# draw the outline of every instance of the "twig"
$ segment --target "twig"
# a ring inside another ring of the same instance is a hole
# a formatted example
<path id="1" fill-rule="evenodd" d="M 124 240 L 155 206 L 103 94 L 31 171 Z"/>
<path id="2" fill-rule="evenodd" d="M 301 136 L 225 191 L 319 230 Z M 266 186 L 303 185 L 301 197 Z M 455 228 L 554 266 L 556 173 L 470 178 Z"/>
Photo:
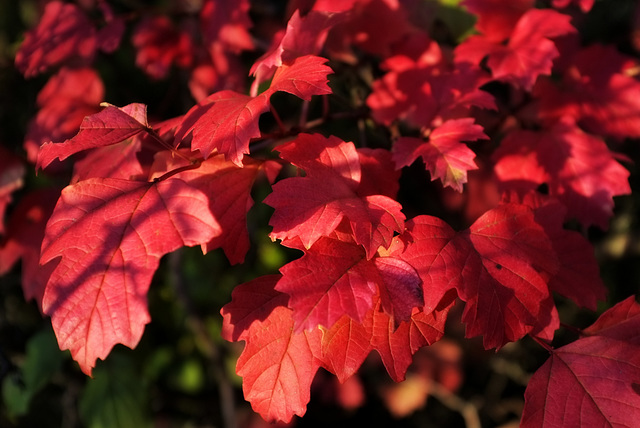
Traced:
<path id="1" fill-rule="evenodd" d="M 186 311 L 187 317 L 187 324 L 198 340 L 203 346 L 202 350 L 206 357 L 210 360 L 214 378 L 218 386 L 220 397 L 220 404 L 223 426 L 226 428 L 236 428 L 236 421 L 233 387 L 224 369 L 225 365 L 217 345 L 212 339 L 207 331 L 206 327 L 200 316 L 196 312 L 193 302 L 186 289 L 181 273 L 182 255 L 182 251 L 175 251 L 169 255 L 169 266 L 172 282 L 178 298 Z"/>
<path id="2" fill-rule="evenodd" d="M 444 405 L 450 409 L 459 413 L 464 418 L 466 428 L 481 428 L 481 424 L 477 407 L 471 403 L 454 394 L 448 390 L 439 383 L 432 380 L 430 382 L 429 390 L 430 394 L 440 401 Z"/>

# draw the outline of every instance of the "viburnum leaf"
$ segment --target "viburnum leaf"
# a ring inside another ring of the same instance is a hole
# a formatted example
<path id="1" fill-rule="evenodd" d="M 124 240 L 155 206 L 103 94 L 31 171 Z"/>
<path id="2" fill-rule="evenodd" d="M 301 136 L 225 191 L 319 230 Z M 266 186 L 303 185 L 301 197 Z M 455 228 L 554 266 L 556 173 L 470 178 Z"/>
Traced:
<path id="1" fill-rule="evenodd" d="M 145 295 L 162 256 L 183 246 L 191 246 L 204 244 L 220 233 L 220 227 L 209 210 L 207 195 L 177 179 L 169 179 L 154 183 L 92 178 L 65 188 L 49 220 L 42 245 L 41 264 L 60 259 L 46 286 L 43 302 L 43 311 L 50 316 L 61 349 L 70 349 L 72 356 L 79 364 L 84 373 L 90 374 L 97 358 L 104 359 L 115 344 L 120 343 L 130 347 L 136 346 L 149 319 Z"/>
<path id="2" fill-rule="evenodd" d="M 63 141 L 75 135 L 84 117 L 100 112 L 100 104 L 104 98 L 104 86 L 97 72 L 91 68 L 85 67 L 71 68 L 63 67 L 54 75 L 50 78 L 38 94 L 37 101 L 39 109 L 36 115 L 29 123 L 24 145 L 29 161 L 35 163 L 39 149 L 42 144 L 51 141 Z"/>
<path id="3" fill-rule="evenodd" d="M 72 183 L 95 177 L 96 178 L 113 178 L 128 179 L 143 175 L 143 169 L 136 155 L 141 149 L 141 140 L 136 137 L 112 145 L 90 149 L 88 153 L 80 160 L 74 163 L 74 173 L 71 181 Z"/>
<path id="4" fill-rule="evenodd" d="M 344 14 L 311 10 L 304 17 L 300 16 L 299 10 L 296 10 L 287 23 L 287 27 L 278 43 L 276 44 L 253 64 L 249 74 L 256 76 L 252 86 L 252 93 L 256 93 L 259 85 L 273 76 L 276 69 L 284 64 L 291 64 L 297 57 L 308 55 L 319 55 L 329 30 L 344 18 Z"/>
<path id="5" fill-rule="evenodd" d="M 558 8 L 565 8 L 572 4 L 576 4 L 581 10 L 581 11 L 585 13 L 590 11 L 594 4 L 596 0 L 552 0 L 553 7 Z"/>
<path id="6" fill-rule="evenodd" d="M 168 16 L 159 16 L 145 16 L 136 26 L 132 35 L 132 43 L 136 50 L 136 65 L 143 70 L 153 79 L 162 79 L 167 76 L 173 63 L 183 68 L 190 66 L 193 60 L 194 50 L 190 36 L 186 31 L 177 29 Z"/>
<path id="7" fill-rule="evenodd" d="M 367 105 L 371 108 L 374 119 L 379 122 L 388 125 L 397 120 L 404 120 L 414 126 L 433 128 L 448 120 L 468 116 L 468 110 L 473 106 L 495 110 L 495 103 L 492 95 L 479 88 L 489 80 L 487 74 L 475 66 L 459 64 L 452 70 L 442 66 L 416 65 L 387 73 L 382 78 L 375 81 L 372 86 L 373 91 L 366 100 Z"/>
<path id="8" fill-rule="evenodd" d="M 474 118 L 464 118 L 446 121 L 430 133 L 428 141 L 413 137 L 401 137 L 393 145 L 393 159 L 398 168 L 411 165 L 418 157 L 422 157 L 425 164 L 426 169 L 430 171 L 432 180 L 441 179 L 444 187 L 449 186 L 461 193 L 463 189 L 463 184 L 467 182 L 467 171 L 478 168 L 474 161 L 475 153 L 466 146 L 462 141 L 475 141 L 479 139 L 488 139 L 480 125 L 474 124 Z"/>
<path id="9" fill-rule="evenodd" d="M 324 64 L 327 60 L 322 58 L 309 55 L 296 59 L 292 66 L 283 66 L 278 69 L 269 89 L 255 97 L 242 94 L 229 90 L 214 93 L 192 108 L 185 116 L 183 123 L 176 133 L 176 141 L 180 141 L 193 131 L 192 149 L 198 149 L 206 159 L 216 150 L 241 168 L 243 155 L 249 153 L 249 143 L 251 139 L 260 137 L 259 117 L 269 109 L 269 98 L 277 91 L 287 92 L 309 101 L 312 95 L 330 94 L 331 90 L 327 85 L 327 75 L 333 71 Z"/>
<path id="10" fill-rule="evenodd" d="M 588 424 L 594 426 L 634 426 L 640 416 L 640 395 L 637 391 L 640 384 L 640 327 L 639 306 L 632 296 L 604 313 L 594 325 L 583 332 L 590 335 L 553 351 L 551 357 L 532 377 L 525 392 L 525 405 L 522 416 L 521 426 L 525 428 L 546 427 L 571 427 L 577 424 Z"/>
<path id="11" fill-rule="evenodd" d="M 508 342 L 517 340 L 529 333 L 538 333 L 546 338 L 557 326 L 558 318 L 547 284 L 548 278 L 558 271 L 558 262 L 551 243 L 544 230 L 535 220 L 532 208 L 517 204 L 505 204 L 484 213 L 469 229 L 456 233 L 442 220 L 428 216 L 418 216 L 407 223 L 407 231 L 401 237 L 407 247 L 400 256 L 415 268 L 422 279 L 425 299 L 425 311 L 429 312 L 440 305 L 448 305 L 455 297 L 453 289 L 466 304 L 462 319 L 467 325 L 466 336 L 484 335 L 484 348 L 500 347 Z"/>
<path id="12" fill-rule="evenodd" d="M 559 56 L 558 50 L 550 39 L 577 31 L 570 23 L 570 16 L 548 9 L 530 9 L 521 16 L 514 29 L 506 45 L 482 35 L 471 36 L 455 49 L 456 62 L 470 62 L 478 65 L 484 57 L 488 56 L 487 66 L 491 69 L 493 78 L 509 82 L 526 90 L 531 90 L 538 76 L 542 74 L 549 75 L 555 58 Z"/>
<path id="13" fill-rule="evenodd" d="M 462 272 L 461 279 L 456 288 L 461 299 L 467 302 L 462 319 L 467 325 L 466 333 L 468 337 L 482 334 L 485 348 L 500 347 L 510 341 L 514 341 L 554 320 L 557 321 L 555 306 L 551 298 L 544 273 L 553 274 L 558 270 L 558 261 L 550 241 L 543 229 L 535 220 L 531 208 L 522 205 L 505 204 L 485 213 L 466 231 L 457 235 L 456 244 L 468 253 L 461 264 Z"/>
<path id="14" fill-rule="evenodd" d="M 336 375 L 342 383 L 356 372 L 370 351 L 375 350 L 379 353 L 386 368 L 391 378 L 397 382 L 404 380 L 407 369 L 412 361 L 412 355 L 421 347 L 435 343 L 443 336 L 446 318 L 451 305 L 439 309 L 430 314 L 425 313 L 418 309 L 414 309 L 410 319 L 402 322 L 397 326 L 381 308 L 381 300 L 376 296 L 372 307 L 368 312 L 362 324 L 346 316 L 337 321 L 332 327 L 324 332 L 322 339 L 322 354 L 321 359 L 324 367 Z"/>
<path id="15" fill-rule="evenodd" d="M 363 248 L 354 242 L 349 234 L 335 233 L 330 236 L 321 238 L 299 259 L 285 265 L 280 269 L 282 277 L 276 286 L 277 290 L 289 295 L 289 306 L 293 311 L 296 332 L 315 328 L 319 325 L 329 328 L 345 314 L 358 322 L 362 322 L 367 312 L 371 309 L 374 296 L 379 292 L 382 296 L 382 308 L 396 324 L 409 319 L 413 308 L 423 304 L 421 281 L 413 267 L 392 252 L 369 260 Z"/>
<path id="16" fill-rule="evenodd" d="M 253 205 L 253 200 L 251 196 L 253 185 L 259 173 L 266 170 L 269 181 L 273 179 L 282 166 L 274 161 L 263 162 L 244 156 L 242 168 L 224 160 L 224 155 L 215 155 L 202 162 L 199 167 L 175 174 L 174 177 L 183 180 L 191 186 L 200 190 L 209 196 L 209 207 L 222 229 L 221 234 L 215 237 L 204 246 L 207 252 L 217 248 L 222 248 L 231 264 L 242 263 L 250 246 L 249 235 L 247 228 L 247 213 Z M 178 159 L 169 151 L 157 153 L 155 164 L 165 163 L 166 165 L 153 175 L 152 179 L 176 167 L 173 163 Z"/>
<path id="17" fill-rule="evenodd" d="M 22 287 L 25 300 L 34 299 L 40 309 L 46 283 L 55 264 L 50 263 L 44 266 L 39 265 L 40 255 L 40 249 L 47 221 L 52 212 L 60 193 L 59 189 L 46 188 L 31 192 L 21 198 L 11 215 L 8 224 L 8 233 L 0 242 L 0 277 L 8 272 L 18 260 L 22 260 Z"/>
<path id="18" fill-rule="evenodd" d="M 608 222 L 613 213 L 614 202 L 612 197 L 631 193 L 628 181 L 629 171 L 619 164 L 603 140 L 580 130 L 570 118 L 564 118 L 548 130 L 540 131 L 517 130 L 507 135 L 494 154 L 496 161 L 494 169 L 504 191 L 513 190 L 525 194 L 543 184 L 547 184 L 550 196 L 556 197 L 567 209 L 568 216 L 577 219 L 587 226 L 594 224 L 606 231 Z"/>
<path id="19" fill-rule="evenodd" d="M 77 58 L 81 61 L 87 63 L 92 60 L 97 48 L 96 30 L 85 14 L 76 4 L 59 1 L 50 1 L 45 6 L 44 13 L 40 19 L 37 27 L 28 32 L 16 55 L 16 67 L 27 77 L 32 77 L 73 58 Z"/>
<path id="20" fill-rule="evenodd" d="M 404 224 L 404 216 L 401 211 L 401 205 L 390 197 L 382 195 L 360 195 L 358 191 L 361 178 L 361 172 L 358 154 L 353 143 L 347 143 L 334 136 L 326 138 L 318 134 L 300 134 L 295 140 L 278 146 L 282 158 L 289 161 L 305 170 L 307 176 L 288 178 L 280 181 L 273 186 L 273 192 L 263 201 L 275 209 L 269 224 L 274 227 L 270 235 L 272 239 L 282 239 L 285 243 L 288 238 L 299 238 L 307 250 L 321 237 L 329 235 L 340 223 L 345 216 L 349 220 L 356 242 L 364 246 L 368 258 L 372 257 L 381 245 L 386 248 L 390 245 L 394 232 L 402 232 Z"/>
<path id="21" fill-rule="evenodd" d="M 38 154 L 36 169 L 45 168 L 55 159 L 63 160 L 72 155 L 81 151 L 93 148 L 102 147 L 119 143 L 145 130 L 150 129 L 146 116 L 146 104 L 133 103 L 121 108 L 108 104 L 101 112 L 85 117 L 76 136 L 61 143 L 48 142 L 42 145 Z"/>
<path id="22" fill-rule="evenodd" d="M 597 310 L 597 301 L 606 299 L 606 289 L 601 277 L 598 263 L 595 257 L 593 245 L 578 232 L 564 229 L 563 225 L 566 217 L 566 208 L 555 199 L 532 191 L 523 196 L 521 203 L 533 207 L 536 221 L 543 226 L 547 235 L 550 239 L 559 262 L 559 268 L 556 274 L 551 277 L 548 284 L 550 289 L 572 300 L 579 305 L 593 310 Z M 509 198 L 509 202 L 519 202 L 513 193 Z"/>
<path id="23" fill-rule="evenodd" d="M 534 6 L 534 0 L 516 0 L 505 2 L 498 0 L 464 0 L 461 4 L 477 17 L 475 28 L 491 41 L 499 43 L 509 38 L 521 16 Z"/>
<path id="24" fill-rule="evenodd" d="M 620 53 L 614 46 L 594 44 L 563 55 L 566 59 L 561 71 L 561 79 L 542 78 L 538 80 L 533 94 L 540 99 L 538 116 L 546 122 L 553 123 L 565 116 L 570 116 L 584 129 L 597 135 L 613 137 L 620 140 L 630 137 L 640 138 L 640 82 L 629 72 L 635 68 L 635 60 Z"/>
<path id="25" fill-rule="evenodd" d="M 294 414 L 301 416 L 305 413 L 307 404 L 310 398 L 310 385 L 320 365 L 320 361 L 314 356 L 319 354 L 322 333 L 319 329 L 298 333 L 294 332 L 291 310 L 286 307 L 286 295 L 276 292 L 273 287 L 280 277 L 272 274 L 238 286 L 234 289 L 231 302 L 223 307 L 221 311 L 224 318 L 223 327 L 223 336 L 228 340 L 244 340 L 246 345 L 238 360 L 236 370 L 238 375 L 243 376 L 243 390 L 245 399 L 251 402 L 252 408 L 268 421 L 280 421 L 289 422 Z"/>

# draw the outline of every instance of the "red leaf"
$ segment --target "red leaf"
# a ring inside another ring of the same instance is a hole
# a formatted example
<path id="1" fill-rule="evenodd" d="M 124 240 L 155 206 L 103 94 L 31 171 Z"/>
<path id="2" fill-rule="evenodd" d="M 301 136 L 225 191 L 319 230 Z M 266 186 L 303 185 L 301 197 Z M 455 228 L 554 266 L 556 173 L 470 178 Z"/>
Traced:
<path id="1" fill-rule="evenodd" d="M 531 192 L 524 197 L 522 202 L 534 209 L 536 221 L 544 227 L 546 233 L 550 238 L 559 262 L 559 268 L 556 274 L 551 277 L 548 284 L 550 289 L 572 300 L 581 306 L 596 310 L 598 300 L 604 300 L 606 296 L 606 289 L 600 275 L 598 263 L 595 258 L 593 245 L 578 232 L 564 229 L 563 225 L 567 210 L 555 199 L 546 198 L 538 193 Z M 512 197 L 511 201 L 516 202 Z"/>
<path id="2" fill-rule="evenodd" d="M 546 183 L 549 189 L 549 195 L 558 198 L 567 209 L 568 216 L 577 219 L 587 226 L 595 224 L 606 231 L 614 206 L 613 196 L 631 193 L 628 181 L 629 171 L 619 164 L 604 142 L 598 138 L 583 132 L 573 124 L 571 120 L 565 119 L 546 131 L 541 132 L 527 131 L 515 131 L 504 138 L 499 149 L 495 152 L 496 164 L 494 168 L 504 190 L 515 190 L 521 193 L 525 193 L 536 188 L 541 184 Z"/>
<path id="3" fill-rule="evenodd" d="M 373 83 L 373 91 L 366 101 L 372 111 L 375 121 L 388 125 L 398 119 L 406 121 L 415 126 L 432 128 L 441 125 L 443 121 L 469 115 L 468 111 L 471 106 L 495 109 L 494 99 L 489 93 L 479 89 L 487 80 L 486 75 L 479 68 L 459 64 L 451 71 L 442 66 L 416 65 L 396 71 L 391 71 Z"/>
<path id="4" fill-rule="evenodd" d="M 4 234 L 5 230 L 4 223 L 4 218 L 6 209 L 12 199 L 12 193 L 23 186 L 24 182 L 25 167 L 21 160 L 3 147 L 4 146 L 0 146 L 0 234 Z"/>
<path id="5" fill-rule="evenodd" d="M 344 14 L 315 11 L 311 11 L 302 18 L 297 9 L 289 20 L 286 30 L 279 42 L 275 45 L 254 63 L 249 73 L 256 77 L 252 87 L 252 93 L 257 91 L 259 85 L 270 78 L 277 68 L 285 64 L 291 64 L 296 58 L 307 55 L 319 55 L 329 30 L 337 23 L 344 18 Z"/>
<path id="6" fill-rule="evenodd" d="M 399 189 L 399 181 L 401 172 L 396 169 L 389 150 L 380 149 L 357 148 L 359 158 L 361 174 L 360 181 L 358 188 L 358 194 L 363 196 L 376 195 L 382 195 L 395 199 Z"/>
<path id="7" fill-rule="evenodd" d="M 280 270 L 283 276 L 277 284 L 276 289 L 289 295 L 289 306 L 293 311 L 296 331 L 315 328 L 319 325 L 329 328 L 345 314 L 358 322 L 362 322 L 366 313 L 371 309 L 374 295 L 379 291 L 383 296 L 383 308 L 396 323 L 408 320 L 414 307 L 422 305 L 423 299 L 420 279 L 413 268 L 406 262 L 396 257 L 394 253 L 368 260 L 363 249 L 350 240 L 348 235 L 344 236 L 322 237 L 299 259 L 284 265 Z"/>
<path id="8" fill-rule="evenodd" d="M 475 25 L 476 29 L 490 40 L 498 43 L 504 41 L 510 36 L 520 17 L 534 5 L 534 0 L 518 0 L 506 2 L 499 0 L 464 0 L 463 5 L 471 12 L 476 15 L 478 19 Z"/>
<path id="9" fill-rule="evenodd" d="M 269 98 L 277 91 L 287 92 L 309 101 L 311 96 L 332 93 L 327 84 L 327 75 L 333 71 L 325 65 L 326 59 L 309 55 L 298 59 L 290 66 L 284 66 L 278 69 L 269 89 L 256 97 L 252 97 L 229 90 L 222 91 L 211 95 L 193 108 L 186 114 L 182 125 L 176 134 L 176 140 L 180 141 L 193 130 L 192 148 L 199 150 L 206 159 L 216 150 L 238 166 L 242 166 L 243 155 L 249 153 L 249 143 L 252 138 L 260 138 L 259 117 L 269 109 Z"/>
<path id="10" fill-rule="evenodd" d="M 222 45 L 224 49 L 232 52 L 236 54 L 243 50 L 250 50 L 254 48 L 252 37 L 249 31 L 252 24 L 249 14 L 250 5 L 248 0 L 239 0 L 231 2 L 220 0 L 205 0 L 200 13 L 200 24 L 205 42 L 213 49 L 215 49 L 212 45 Z"/>
<path id="11" fill-rule="evenodd" d="M 515 341 L 557 319 L 555 308 L 548 289 L 545 276 L 558 270 L 558 261 L 551 244 L 543 229 L 534 220 L 533 212 L 527 207 L 521 205 L 507 204 L 487 212 L 474 223 L 467 232 L 457 235 L 456 244 L 468 253 L 461 265 L 462 275 L 456 287 L 460 298 L 467 302 L 462 320 L 467 324 L 466 336 L 483 335 L 485 348 L 500 347 L 510 341 Z"/>
<path id="12" fill-rule="evenodd" d="M 569 57 L 568 63 L 563 71 L 562 79 L 541 79 L 537 82 L 534 93 L 540 100 L 540 117 L 552 123 L 565 116 L 573 117 L 582 128 L 594 134 L 623 139 L 629 137 L 640 138 L 640 82 L 627 73 L 628 63 L 634 63 L 611 46 L 605 46 L 596 44 L 579 50 L 571 56 L 563 53 L 564 57 Z"/>
<path id="13" fill-rule="evenodd" d="M 25 141 L 25 148 L 27 152 L 29 161 L 35 163 L 40 146 L 44 143 L 50 141 L 63 141 L 75 135 L 84 117 L 97 113 L 100 109 L 99 105 L 104 97 L 104 86 L 97 72 L 90 68 L 61 68 L 58 73 L 52 76 L 38 94 L 37 101 L 39 109 L 35 117 L 30 121 Z"/>
<path id="14" fill-rule="evenodd" d="M 404 228 L 404 218 L 400 204 L 387 196 L 377 195 L 359 196 L 358 187 L 361 180 L 361 173 L 358 154 L 352 143 L 347 143 L 335 137 L 325 138 L 317 134 L 300 134 L 297 139 L 278 147 L 282 158 L 305 169 L 307 176 L 284 179 L 273 186 L 273 192 L 263 201 L 276 209 L 269 222 L 273 229 L 270 237 L 284 240 L 298 237 L 308 250 L 320 237 L 329 235 L 340 223 L 344 216 L 349 220 L 356 242 L 364 246 L 369 259 L 373 256 L 380 246 L 387 248 L 390 244 L 394 231 L 399 232 Z"/>
<path id="15" fill-rule="evenodd" d="M 226 161 L 221 154 L 207 159 L 197 168 L 179 173 L 173 176 L 183 180 L 193 187 L 202 191 L 209 196 L 209 207 L 222 229 L 221 234 L 215 237 L 205 246 L 207 252 L 217 248 L 222 248 L 231 264 L 242 263 L 250 247 L 249 234 L 247 228 L 247 213 L 253 205 L 251 194 L 254 182 L 260 172 L 266 169 L 277 174 L 281 166 L 275 162 L 271 161 L 262 162 L 244 156 L 242 169 Z M 156 163 L 169 160 L 173 156 L 171 152 L 166 151 L 159 153 L 156 157 Z M 161 172 L 166 172 L 169 168 L 163 168 Z"/>
<path id="16" fill-rule="evenodd" d="M 155 79 L 164 79 L 168 74 L 173 63 L 179 66 L 185 68 L 191 65 L 194 50 L 189 36 L 186 32 L 176 29 L 168 17 L 164 16 L 147 16 L 135 27 L 132 37 L 132 44 L 137 49 L 136 60 L 136 65 L 143 70 L 151 77 Z"/>
<path id="17" fill-rule="evenodd" d="M 206 243 L 220 232 L 220 228 L 210 212 L 206 195 L 180 180 L 172 179 L 156 183 L 137 182 L 114 179 L 89 179 L 65 188 L 48 223 L 42 247 L 41 264 L 61 258 L 47 285 L 43 301 L 43 311 L 50 316 L 61 349 L 69 349 L 85 374 L 90 374 L 97 358 L 104 359 L 115 344 L 120 343 L 133 348 L 141 338 L 144 326 L 149 320 L 146 301 L 146 294 L 153 274 L 162 256 L 185 245 L 190 246 Z"/>
<path id="18" fill-rule="evenodd" d="M 553 351 L 552 356 L 532 377 L 525 392 L 525 405 L 520 426 L 527 428 L 552 426 L 557 427 L 572 427 L 587 421 L 590 426 L 634 426 L 640 417 L 640 396 L 637 392 L 640 378 L 640 329 L 638 304 L 630 297 L 604 313 L 594 325 L 584 332 L 596 335 L 585 337 Z"/>
<path id="19" fill-rule="evenodd" d="M 135 135 L 144 130 L 150 129 L 146 117 L 146 105 L 135 103 L 121 108 L 108 105 L 100 112 L 84 118 L 80 126 L 80 130 L 76 136 L 61 143 L 48 142 L 42 145 L 38 154 L 36 169 L 45 168 L 56 158 L 63 160 L 77 152 L 93 148 L 102 147 L 119 143 Z"/>
<path id="20" fill-rule="evenodd" d="M 552 0 L 553 7 L 558 8 L 564 8 L 568 7 L 572 3 L 577 5 L 581 10 L 581 11 L 585 13 L 590 11 L 594 4 L 596 0 Z"/>
<path id="21" fill-rule="evenodd" d="M 487 66 L 492 70 L 493 77 L 499 80 L 506 81 L 530 91 L 538 76 L 542 74 L 549 75 L 555 58 L 559 56 L 558 50 L 550 39 L 576 31 L 570 23 L 570 17 L 551 10 L 531 9 L 522 15 L 515 27 L 506 46 L 499 41 L 485 36 L 473 36 L 469 38 L 455 49 L 456 62 L 471 62 L 478 65 L 485 56 L 488 56 Z"/>
<path id="22" fill-rule="evenodd" d="M 74 173 L 71 181 L 72 183 L 92 178 L 111 178 L 130 179 L 143 175 L 143 169 L 136 155 L 141 149 L 141 140 L 137 137 L 132 140 L 126 140 L 119 143 L 103 147 L 92 149 L 80 160 L 74 163 Z"/>
<path id="23" fill-rule="evenodd" d="M 483 133 L 481 126 L 473 123 L 475 119 L 469 118 L 449 120 L 433 130 L 429 137 L 428 142 L 412 137 L 401 137 L 393 145 L 393 158 L 398 168 L 411 165 L 418 157 L 422 157 L 425 164 L 426 169 L 430 171 L 432 181 L 438 178 L 442 180 L 443 186 L 449 186 L 462 193 L 463 184 L 467 182 L 467 171 L 478 168 L 473 160 L 476 154 L 460 141 L 472 141 L 489 138 Z"/>
<path id="24" fill-rule="evenodd" d="M 39 20 L 38 26 L 27 33 L 25 39 L 16 55 L 16 67 L 27 77 L 32 77 L 45 71 L 51 67 L 57 66 L 75 58 L 86 64 L 92 60 L 97 48 L 96 31 L 92 24 L 79 7 L 71 3 L 64 3 L 60 1 L 51 1 L 46 4 L 43 16 Z"/>
<path id="25" fill-rule="evenodd" d="M 221 312 L 224 317 L 223 331 L 227 338 L 246 340 L 246 345 L 237 362 L 237 374 L 243 377 L 243 390 L 245 399 L 251 402 L 252 408 L 268 421 L 280 421 L 289 422 L 294 414 L 301 416 L 305 413 L 307 404 L 310 398 L 310 385 L 321 363 L 314 355 L 319 353 L 322 332 L 317 329 L 310 332 L 294 333 L 291 311 L 282 304 L 286 302 L 278 296 L 285 296 L 272 289 L 279 276 L 268 276 L 239 286 L 234 290 L 232 302 L 224 306 Z"/>
<path id="26" fill-rule="evenodd" d="M 39 265 L 41 244 L 44 236 L 45 225 L 59 197 L 60 190 L 44 189 L 29 193 L 20 199 L 12 214 L 8 224 L 8 233 L 0 243 L 0 276 L 8 272 L 18 260 L 22 260 L 22 287 L 25 300 L 34 299 L 40 309 L 45 286 L 55 264 Z"/>
<path id="27" fill-rule="evenodd" d="M 435 343 L 443 336 L 445 322 L 450 306 L 444 307 L 428 315 L 418 309 L 414 310 L 410 319 L 402 322 L 397 326 L 386 313 L 380 310 L 381 301 L 376 297 L 373 307 L 368 312 L 365 319 L 360 323 L 347 317 L 343 317 L 324 333 L 322 340 L 322 361 L 324 368 L 334 373 L 342 383 L 355 373 L 371 350 L 375 350 L 379 353 L 388 372 L 392 379 L 398 382 L 404 380 L 406 371 L 412 361 L 412 356 L 421 347 Z"/>
<path id="28" fill-rule="evenodd" d="M 441 220 L 426 216 L 420 216 L 407 223 L 407 232 L 401 236 L 407 247 L 401 257 L 415 267 L 422 279 L 427 313 L 440 305 L 449 305 L 453 299 L 453 289 L 466 303 L 463 320 L 467 325 L 467 336 L 484 335 L 484 348 L 499 347 L 508 342 L 517 340 L 529 333 L 539 334 L 547 338 L 557 326 L 557 314 L 547 284 L 547 279 L 558 270 L 558 262 L 551 244 L 542 227 L 535 222 L 532 210 L 524 205 L 507 204 L 486 212 L 468 230 L 455 234 L 452 229 Z"/>

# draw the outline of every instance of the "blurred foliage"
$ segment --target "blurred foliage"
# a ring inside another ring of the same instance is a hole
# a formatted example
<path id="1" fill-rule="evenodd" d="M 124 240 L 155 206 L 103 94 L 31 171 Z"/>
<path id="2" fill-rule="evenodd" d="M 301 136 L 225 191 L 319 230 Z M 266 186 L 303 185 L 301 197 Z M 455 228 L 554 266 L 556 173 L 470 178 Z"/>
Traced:
<path id="1" fill-rule="evenodd" d="M 263 181 L 255 189 L 256 206 L 248 214 L 253 247 L 243 265 L 231 267 L 220 250 L 203 255 L 198 248 L 185 248 L 165 257 L 151 287 L 148 298 L 152 321 L 146 328 L 142 341 L 134 351 L 118 345 L 106 361 L 98 361 L 93 378 L 84 376 L 67 354 L 59 351 L 48 319 L 41 317 L 34 302 L 25 302 L 20 285 L 20 265 L 0 279 L 0 380 L 2 388 L 0 427 L 207 427 L 222 426 L 220 376 L 232 386 L 240 426 L 257 425 L 256 417 L 242 397 L 241 383 L 234 371 L 239 348 L 220 339 L 220 308 L 229 301 L 233 286 L 267 273 L 273 273 L 287 261 L 300 254 L 268 240 L 270 208 L 258 202 L 271 190 Z M 546 351 L 528 339 L 509 345 L 498 353 L 483 350 L 480 339 L 464 339 L 459 307 L 452 311 L 446 336 L 462 351 L 459 372 L 462 382 L 455 397 L 478 409 L 483 428 L 518 421 L 527 379 L 548 356 Z M 382 397 L 393 385 L 376 355 L 371 355 L 358 374 L 365 398 L 362 406 L 346 407 L 338 401 L 340 387 L 321 373 L 313 389 L 307 416 L 296 421 L 298 427 L 387 427 L 456 427 L 465 424 L 460 412 L 451 407 L 450 397 L 434 393 L 416 410 L 396 420 Z M 0 142 L 24 158 L 22 143 L 29 119 L 35 114 L 35 99 L 47 76 L 25 80 L 13 66 L 13 58 L 26 29 L 35 24 L 37 1 L 0 0 Z M 610 291 L 608 303 L 602 305 L 601 310 L 640 290 L 640 176 L 637 164 L 624 164 L 633 172 L 630 179 L 633 195 L 616 199 L 616 215 L 609 231 L 590 230 L 606 285 Z M 122 49 L 110 57 L 97 57 L 96 66 L 104 80 L 107 91 L 106 100 L 119 106 L 135 101 L 149 104 L 150 116 L 167 117 L 184 113 L 194 102 L 186 95 L 186 77 L 176 70 L 165 81 L 150 81 L 133 63 L 134 54 L 126 32 Z M 630 36 L 635 30 L 631 18 L 637 2 L 630 0 L 599 1 L 582 23 L 588 42 L 615 42 L 624 52 L 638 56 Z M 433 24 L 442 38 L 454 42 L 466 36 L 474 20 L 458 6 L 459 0 L 428 0 L 436 10 Z M 428 203 L 432 214 L 455 219 L 456 214 L 440 208 L 427 196 L 440 194 L 423 170 L 409 168 L 405 174 L 422 176 L 420 197 L 414 188 L 402 193 L 407 205 L 419 208 Z M 376 71 L 363 69 L 360 74 L 332 78 L 332 88 L 346 97 L 364 100 L 362 78 Z M 558 298 L 560 318 L 569 324 L 584 328 L 597 316 Z M 370 146 L 381 144 L 375 128 L 359 130 L 349 121 L 336 121 L 330 130 L 347 139 L 357 140 L 364 131 Z M 283 22 L 284 8 L 257 0 L 253 18 Z M 46 185 L 52 180 L 64 185 L 68 177 L 48 177 L 29 172 L 25 191 Z M 639 161 L 640 147 L 635 140 L 620 146 L 620 151 Z M 572 330 L 560 330 L 556 339 L 558 346 L 576 338 Z M 121 0 L 110 2 L 124 10 L 143 3 Z M 415 357 L 439 362 L 425 349 Z M 419 367 L 411 367 L 409 375 L 418 375 Z M 245 58 L 248 67 L 256 55 Z M 169 2 L 156 2 L 161 9 Z"/>

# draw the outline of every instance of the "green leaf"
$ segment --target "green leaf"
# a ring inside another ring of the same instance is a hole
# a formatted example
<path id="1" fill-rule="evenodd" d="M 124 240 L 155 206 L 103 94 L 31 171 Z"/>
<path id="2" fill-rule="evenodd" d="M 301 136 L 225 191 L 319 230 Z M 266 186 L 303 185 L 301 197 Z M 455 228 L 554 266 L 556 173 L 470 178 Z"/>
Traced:
<path id="1" fill-rule="evenodd" d="M 151 426 L 148 409 L 147 390 L 139 372 L 135 369 L 130 360 L 118 354 L 115 354 L 94 370 L 94 378 L 89 380 L 79 402 L 79 411 L 81 420 L 87 428 L 139 428 Z"/>
<path id="2" fill-rule="evenodd" d="M 61 353 L 52 330 L 48 328 L 37 333 L 28 342 L 26 348 L 26 356 L 19 375 L 5 378 L 2 387 L 3 400 L 10 416 L 14 417 L 23 415 L 27 413 L 31 400 L 36 393 L 46 386 L 51 378 L 59 369 L 67 353 Z"/>

